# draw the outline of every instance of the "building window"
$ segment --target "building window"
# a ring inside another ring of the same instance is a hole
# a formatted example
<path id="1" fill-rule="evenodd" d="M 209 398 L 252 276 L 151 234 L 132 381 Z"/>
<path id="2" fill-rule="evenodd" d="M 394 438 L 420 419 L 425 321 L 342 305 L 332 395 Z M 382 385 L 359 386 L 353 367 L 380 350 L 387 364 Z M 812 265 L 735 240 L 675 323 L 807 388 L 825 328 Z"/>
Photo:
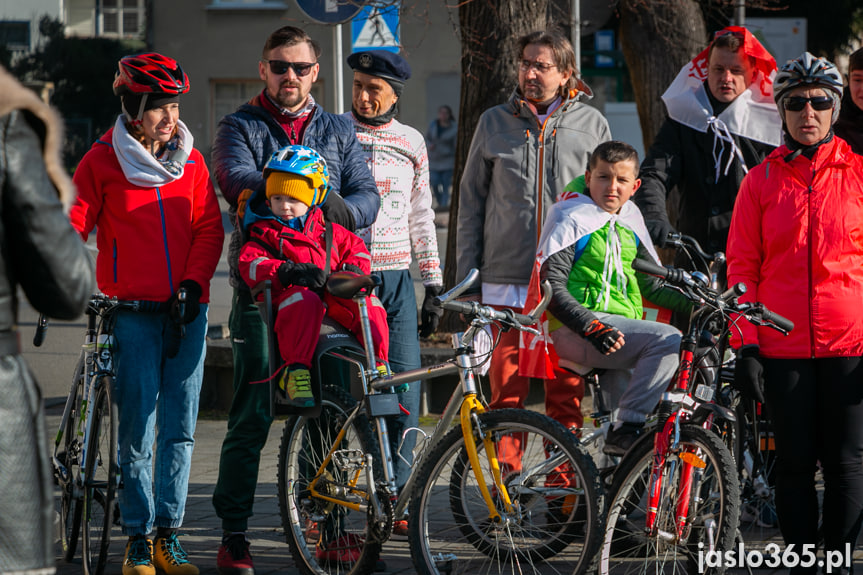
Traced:
<path id="1" fill-rule="evenodd" d="M 5 45 L 8 50 L 13 51 L 30 51 L 30 23 L 27 21 L 0 21 L 0 44 Z"/>
<path id="2" fill-rule="evenodd" d="M 106 36 L 127 37 L 140 37 L 143 33 L 145 11 L 144 0 L 101 0 L 101 34 Z"/>

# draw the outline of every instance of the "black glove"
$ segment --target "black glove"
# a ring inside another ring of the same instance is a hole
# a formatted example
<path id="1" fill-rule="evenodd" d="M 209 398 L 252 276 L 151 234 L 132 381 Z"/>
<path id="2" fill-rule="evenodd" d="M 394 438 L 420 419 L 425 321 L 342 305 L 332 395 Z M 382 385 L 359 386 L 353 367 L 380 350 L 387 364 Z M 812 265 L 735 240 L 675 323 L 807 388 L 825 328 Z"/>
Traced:
<path id="1" fill-rule="evenodd" d="M 760 359 L 758 346 L 753 345 L 741 347 L 737 355 L 733 386 L 736 390 L 740 391 L 743 395 L 760 403 L 765 403 L 764 392 L 763 367 Z"/>
<path id="2" fill-rule="evenodd" d="M 202 295 L 202 288 L 195 280 L 184 280 L 180 282 L 179 289 L 185 289 L 186 293 L 186 299 L 184 303 L 179 301 L 179 290 L 168 300 L 170 318 L 178 325 L 184 325 L 190 323 L 196 319 L 200 312 L 200 299 Z"/>
<path id="3" fill-rule="evenodd" d="M 443 292 L 443 286 L 425 286 L 425 295 L 421 310 L 421 324 L 419 328 L 419 335 L 423 338 L 428 338 L 437 328 L 444 311 L 441 307 L 434 304 L 434 299 Z"/>
<path id="4" fill-rule="evenodd" d="M 327 278 L 326 273 L 322 269 L 311 263 L 303 263 L 283 262 L 276 272 L 281 283 L 285 286 L 293 285 L 313 289 L 319 289 L 324 286 Z"/>
<path id="5" fill-rule="evenodd" d="M 602 353 L 607 354 L 621 336 L 621 332 L 615 328 L 605 324 L 595 319 L 584 329 L 583 337 Z"/>
<path id="6" fill-rule="evenodd" d="M 349 231 L 354 232 L 356 228 L 355 219 L 350 209 L 342 197 L 335 192 L 331 192 L 327 196 L 321 208 L 325 218 L 331 222 L 336 223 L 348 229 Z"/>
<path id="7" fill-rule="evenodd" d="M 344 271 L 348 271 L 354 273 L 358 275 L 365 275 L 365 274 L 362 269 L 358 266 L 351 264 L 344 264 L 342 267 Z"/>
<path id="8" fill-rule="evenodd" d="M 676 231 L 668 221 L 664 220 L 647 220 L 645 223 L 651 238 L 656 247 L 664 247 L 670 233 L 676 233 Z"/>

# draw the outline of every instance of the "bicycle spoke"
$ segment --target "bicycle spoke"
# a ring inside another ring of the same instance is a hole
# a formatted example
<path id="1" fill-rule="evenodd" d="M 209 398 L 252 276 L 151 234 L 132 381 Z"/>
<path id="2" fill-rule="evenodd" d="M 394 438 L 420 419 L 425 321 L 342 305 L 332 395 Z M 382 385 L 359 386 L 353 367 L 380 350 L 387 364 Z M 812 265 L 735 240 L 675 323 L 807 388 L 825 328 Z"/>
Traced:
<path id="1" fill-rule="evenodd" d="M 291 417 L 286 422 L 280 447 L 278 479 L 280 511 L 287 540 L 295 563 L 303 573 L 312 574 L 364 573 L 373 568 L 381 549 L 378 535 L 366 512 L 353 510 L 322 498 L 326 496 L 365 505 L 369 504 L 359 493 L 369 493 L 364 466 L 365 454 L 377 454 L 376 445 L 372 439 L 368 420 L 362 415 L 354 420 L 329 463 L 323 467 L 324 459 L 335 444 L 339 431 L 346 422 L 355 402 L 343 391 L 330 387 L 324 387 L 321 415 L 315 418 Z M 311 492 L 310 485 L 315 478 L 318 497 Z"/>
<path id="2" fill-rule="evenodd" d="M 511 504 L 508 512 L 499 488 L 495 485 L 489 461 L 481 442 L 477 442 L 483 479 L 492 495 L 499 520 L 492 518 L 468 459 L 461 430 L 454 429 L 433 449 L 418 474 L 429 479 L 412 494 L 410 520 L 410 543 L 415 564 L 421 573 L 573 573 L 584 569 L 592 558 L 595 548 L 599 511 L 596 505 L 600 482 L 593 463 L 564 428 L 540 414 L 514 410 L 498 410 L 479 416 L 484 430 L 491 434 L 502 476 Z"/>
<path id="3" fill-rule="evenodd" d="M 85 575 L 101 575 L 105 567 L 113 522 L 118 469 L 117 462 L 117 414 L 111 399 L 111 387 L 113 383 L 110 377 L 104 377 L 97 383 L 98 387 L 93 408 L 93 418 L 87 443 L 87 463 L 85 469 L 82 527 L 83 538 L 82 562 Z"/>

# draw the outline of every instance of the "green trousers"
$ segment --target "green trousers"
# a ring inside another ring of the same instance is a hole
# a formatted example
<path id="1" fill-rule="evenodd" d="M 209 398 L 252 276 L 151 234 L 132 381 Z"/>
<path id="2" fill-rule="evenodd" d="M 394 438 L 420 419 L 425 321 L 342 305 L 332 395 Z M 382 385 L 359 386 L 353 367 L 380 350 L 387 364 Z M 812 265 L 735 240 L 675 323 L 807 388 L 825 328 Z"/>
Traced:
<path id="1" fill-rule="evenodd" d="M 233 397 L 228 420 L 228 427 L 221 451 L 218 480 L 213 495 L 213 504 L 217 514 L 222 519 L 222 528 L 231 531 L 243 531 L 247 529 L 248 518 L 252 516 L 255 491 L 257 486 L 261 452 L 266 442 L 273 419 L 269 414 L 269 386 L 264 381 L 269 375 L 266 327 L 249 291 L 235 288 L 229 320 L 234 365 L 233 380 Z"/>

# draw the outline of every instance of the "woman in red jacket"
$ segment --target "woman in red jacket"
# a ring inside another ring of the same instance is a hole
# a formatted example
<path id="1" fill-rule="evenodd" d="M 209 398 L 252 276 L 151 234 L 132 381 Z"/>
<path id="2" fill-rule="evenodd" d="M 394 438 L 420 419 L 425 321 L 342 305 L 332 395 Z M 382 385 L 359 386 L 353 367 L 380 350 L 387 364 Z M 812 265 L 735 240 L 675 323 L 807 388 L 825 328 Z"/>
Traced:
<path id="1" fill-rule="evenodd" d="M 825 481 L 822 528 L 825 551 L 845 551 L 847 543 L 854 547 L 863 515 L 863 287 L 863 157 L 853 154 L 847 143 L 833 134 L 832 126 L 838 115 L 842 91 L 842 77 L 831 62 L 806 53 L 782 67 L 774 79 L 774 97 L 783 120 L 785 143 L 745 176 L 736 200 L 728 244 L 728 283 L 744 282 L 749 289 L 741 299 L 763 302 L 768 308 L 794 321 L 795 328 L 787 337 L 769 328 L 757 328 L 740 321 L 735 385 L 759 401 L 765 400 L 774 426 L 777 461 L 775 498 L 782 536 L 803 560 L 818 544 L 819 511 L 814 478 L 819 461 Z M 816 572 L 815 562 L 810 567 L 792 567 L 791 573 Z"/>
<path id="2" fill-rule="evenodd" d="M 154 575 L 156 567 L 170 575 L 197 575 L 198 569 L 188 561 L 176 535 L 184 514 L 204 360 L 210 282 L 221 254 L 224 235 L 220 210 L 206 166 L 187 127 L 179 119 L 179 95 L 189 90 L 188 78 L 175 60 L 153 53 L 122 58 L 114 84 L 114 92 L 121 97 L 123 113 L 83 158 L 74 175 L 79 194 L 71 212 L 72 223 L 84 239 L 97 227 L 97 280 L 100 291 L 120 299 L 152 301 L 149 312 L 120 311 L 116 317 L 115 396 L 119 412 L 119 459 L 123 484 L 118 496 L 124 533 L 130 537 L 122 570 L 123 575 Z M 182 287 L 188 295 L 185 305 L 179 304 L 177 295 Z M 157 530 L 155 544 L 148 537 L 154 526 Z M 177 326 L 185 325 L 183 339 Z"/>

